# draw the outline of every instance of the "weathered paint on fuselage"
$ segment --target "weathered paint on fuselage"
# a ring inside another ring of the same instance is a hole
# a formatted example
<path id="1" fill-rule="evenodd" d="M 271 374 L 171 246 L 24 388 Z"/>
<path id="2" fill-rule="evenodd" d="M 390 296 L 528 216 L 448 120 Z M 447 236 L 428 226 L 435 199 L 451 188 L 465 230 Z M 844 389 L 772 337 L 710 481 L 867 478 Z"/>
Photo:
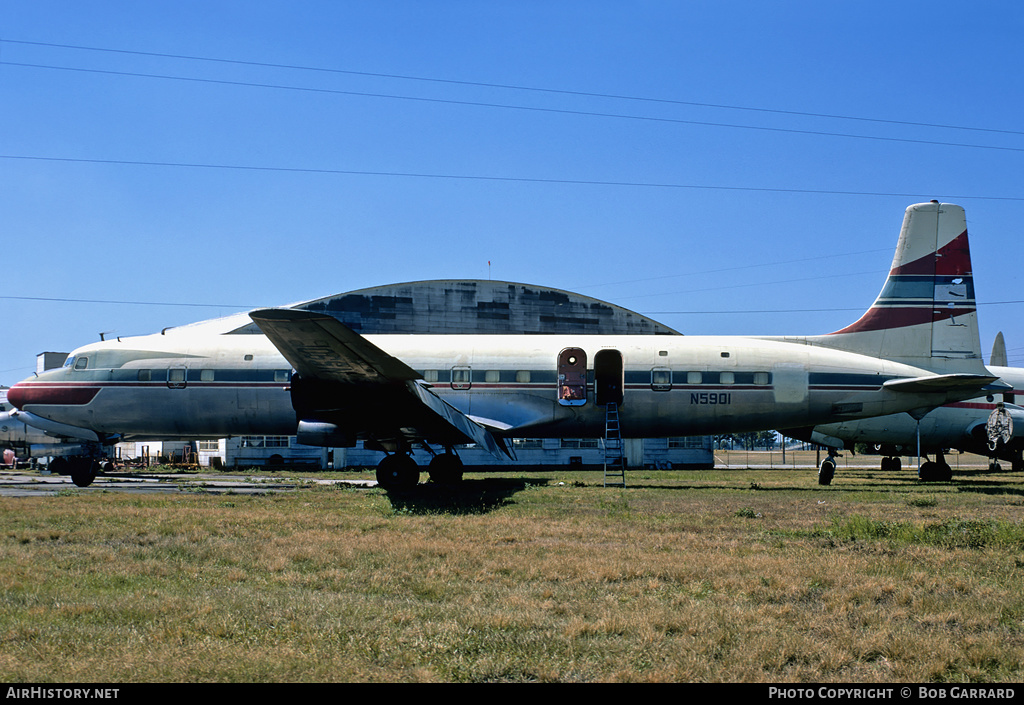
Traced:
<path id="1" fill-rule="evenodd" d="M 624 437 L 681 436 L 793 427 L 900 412 L 947 402 L 946 394 L 894 391 L 881 387 L 886 380 L 929 375 L 927 370 L 852 353 L 792 343 L 733 337 L 501 335 L 366 335 L 366 339 L 424 375 L 433 391 L 459 410 L 507 437 L 591 437 L 604 435 L 605 409 L 594 404 L 593 361 L 598 350 L 612 349 L 622 353 L 625 385 L 620 413 Z M 161 334 L 96 343 L 76 350 L 63 368 L 46 372 L 12 387 L 11 400 L 24 411 L 55 421 L 122 437 L 181 438 L 295 434 L 297 421 L 289 389 L 290 366 L 263 334 L 212 334 L 185 328 Z M 556 363 L 560 350 L 577 347 L 588 355 L 588 402 L 581 406 L 562 406 L 558 401 Z M 452 368 L 470 368 L 473 374 L 467 389 L 452 383 Z"/>

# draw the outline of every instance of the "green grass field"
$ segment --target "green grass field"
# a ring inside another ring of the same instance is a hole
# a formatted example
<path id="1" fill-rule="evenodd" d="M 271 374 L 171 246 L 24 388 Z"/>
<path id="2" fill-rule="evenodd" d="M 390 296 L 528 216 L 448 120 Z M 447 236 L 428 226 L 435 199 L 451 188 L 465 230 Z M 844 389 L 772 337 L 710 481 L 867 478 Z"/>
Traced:
<path id="1" fill-rule="evenodd" d="M 910 469 L 889 473 L 844 460 L 831 487 L 818 487 L 813 469 L 772 468 L 629 472 L 627 489 L 603 487 L 600 472 L 470 474 L 457 492 L 426 484 L 406 493 L 311 483 L 312 474 L 258 495 L 209 490 L 200 479 L 181 483 L 180 491 L 144 494 L 88 488 L 35 497 L 0 497 L 0 680 L 7 682 L 287 682 L 309 681 L 494 682 L 544 681 L 885 682 L 1019 682 L 1024 674 L 1024 476 L 964 464 L 952 483 L 920 484 Z"/>

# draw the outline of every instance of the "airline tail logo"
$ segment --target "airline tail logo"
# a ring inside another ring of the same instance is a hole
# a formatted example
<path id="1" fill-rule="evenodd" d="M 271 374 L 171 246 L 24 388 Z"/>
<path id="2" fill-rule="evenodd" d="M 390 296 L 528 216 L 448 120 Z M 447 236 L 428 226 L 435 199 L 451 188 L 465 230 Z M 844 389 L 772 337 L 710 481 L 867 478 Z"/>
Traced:
<path id="1" fill-rule="evenodd" d="M 854 333 L 897 328 L 947 321 L 956 326 L 956 317 L 976 312 L 976 305 L 967 234 L 966 230 L 940 249 L 911 262 L 893 267 L 882 291 L 873 305 L 859 320 L 834 334 Z"/>

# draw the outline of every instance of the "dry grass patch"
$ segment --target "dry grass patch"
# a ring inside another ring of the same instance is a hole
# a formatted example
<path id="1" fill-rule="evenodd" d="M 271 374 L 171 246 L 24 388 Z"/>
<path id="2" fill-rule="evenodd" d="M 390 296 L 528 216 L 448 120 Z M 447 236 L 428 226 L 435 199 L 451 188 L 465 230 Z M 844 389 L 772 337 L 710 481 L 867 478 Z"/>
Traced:
<path id="1" fill-rule="evenodd" d="M 561 486 L 538 477 L 471 480 L 455 494 L 427 486 L 405 495 L 303 487 L 293 492 L 260 496 L 81 494 L 42 498 L 0 498 L 0 678 L 11 681 L 853 681 L 1020 680 L 1024 655 L 1020 498 L 999 476 L 986 485 L 980 475 L 962 492 L 956 485 L 926 486 L 889 474 L 839 477 L 833 488 L 818 488 L 811 473 L 768 471 L 702 473 L 703 483 L 686 473 L 636 473 L 627 489 L 601 488 L 599 478 L 582 474 Z"/>

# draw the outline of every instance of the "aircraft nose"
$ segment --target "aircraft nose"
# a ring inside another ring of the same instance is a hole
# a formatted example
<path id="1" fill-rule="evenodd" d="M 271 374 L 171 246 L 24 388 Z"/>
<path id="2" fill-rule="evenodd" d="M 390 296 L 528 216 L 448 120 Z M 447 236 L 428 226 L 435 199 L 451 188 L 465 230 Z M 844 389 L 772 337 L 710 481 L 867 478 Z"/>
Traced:
<path id="1" fill-rule="evenodd" d="M 19 409 L 23 409 L 23 405 L 27 402 L 26 385 L 19 382 L 9 389 L 7 393 L 7 399 L 10 404 Z"/>
<path id="2" fill-rule="evenodd" d="M 89 404 L 100 390 L 98 386 L 87 385 L 65 384 L 45 381 L 41 380 L 26 380 L 16 384 L 8 390 L 7 397 L 9 403 L 20 410 L 27 411 L 27 406 L 34 405 L 50 405 L 73 406 Z"/>

